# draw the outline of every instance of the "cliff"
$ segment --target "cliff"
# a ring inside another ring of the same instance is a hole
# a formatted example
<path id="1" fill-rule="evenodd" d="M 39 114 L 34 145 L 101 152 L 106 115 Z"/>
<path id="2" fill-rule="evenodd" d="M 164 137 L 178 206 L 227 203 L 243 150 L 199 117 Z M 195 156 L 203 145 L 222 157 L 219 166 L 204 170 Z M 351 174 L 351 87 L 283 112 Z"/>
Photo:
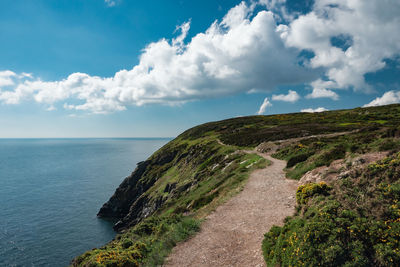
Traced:
<path id="1" fill-rule="evenodd" d="M 256 168 L 264 167 L 267 162 L 255 154 L 244 153 L 243 149 L 253 148 L 262 144 L 265 148 L 274 147 L 278 150 L 274 156 L 288 161 L 286 172 L 287 176 L 294 179 L 299 179 L 305 175 L 312 176 L 309 172 L 323 168 L 329 168 L 338 160 L 345 161 L 358 155 L 380 151 L 390 151 L 394 152 L 400 148 L 399 136 L 400 132 L 400 104 L 380 107 L 363 108 L 315 113 L 301 113 L 243 117 L 208 123 L 189 129 L 167 144 L 146 160 L 138 164 L 134 172 L 124 180 L 107 203 L 100 210 L 97 216 L 118 219 L 114 227 L 120 233 L 115 239 L 102 248 L 90 251 L 73 260 L 74 266 L 91 264 L 100 266 L 116 263 L 125 263 L 129 266 L 162 264 L 163 258 L 177 242 L 182 241 L 197 231 L 202 218 L 237 192 L 245 183 L 249 173 Z M 272 259 L 265 253 L 267 262 L 282 263 L 281 258 Z M 264 248 L 270 252 L 279 247 L 272 244 Z M 274 237 L 279 237 L 281 232 L 276 232 Z M 333 133 L 348 133 L 337 135 L 328 135 Z M 299 203 L 299 213 L 303 204 Z M 338 170 L 337 177 L 342 174 Z"/>

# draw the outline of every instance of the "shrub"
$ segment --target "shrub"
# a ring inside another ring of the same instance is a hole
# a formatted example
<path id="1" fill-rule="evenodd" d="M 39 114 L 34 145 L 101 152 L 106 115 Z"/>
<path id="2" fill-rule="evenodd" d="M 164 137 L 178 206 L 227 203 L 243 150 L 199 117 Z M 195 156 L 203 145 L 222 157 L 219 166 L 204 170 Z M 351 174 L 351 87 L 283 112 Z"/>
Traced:
<path id="1" fill-rule="evenodd" d="M 149 266 L 157 266 L 162 264 L 165 257 L 176 243 L 186 239 L 199 230 L 199 221 L 193 218 L 174 215 L 169 216 L 155 217 L 150 218 L 140 223 L 114 240 L 107 246 L 99 249 L 95 249 L 77 258 L 72 262 L 72 266 L 140 266 L 144 265 Z M 151 233 L 147 229 L 152 229 Z"/>
<path id="2" fill-rule="evenodd" d="M 360 146 L 357 144 L 352 144 L 350 147 L 350 151 L 353 153 L 357 152 L 359 150 Z"/>
<path id="3" fill-rule="evenodd" d="M 329 166 L 333 160 L 341 159 L 345 157 L 346 149 L 344 145 L 342 144 L 338 145 L 335 146 L 335 147 L 328 151 L 323 153 L 317 160 L 316 162 L 316 166 Z"/>
<path id="4" fill-rule="evenodd" d="M 398 142 L 396 142 L 392 139 L 388 139 L 384 141 L 379 145 L 378 150 L 381 151 L 386 151 L 395 149 L 399 147 L 399 146 Z"/>
<path id="5" fill-rule="evenodd" d="M 299 186 L 296 193 L 296 199 L 298 204 L 305 204 L 307 203 L 309 199 L 318 194 L 323 195 L 328 195 L 328 191 L 332 188 L 323 182 L 320 183 L 310 183 L 303 185 Z"/>
<path id="6" fill-rule="evenodd" d="M 126 249 L 133 245 L 133 242 L 130 240 L 126 240 L 122 243 L 122 247 Z"/>
<path id="7" fill-rule="evenodd" d="M 303 153 L 291 157 L 287 162 L 286 168 L 290 168 L 294 166 L 298 163 L 306 161 L 311 155 L 310 153 Z"/>
<path id="8" fill-rule="evenodd" d="M 268 266 L 400 266 L 400 152 L 366 167 L 361 171 L 351 172 L 350 176 L 334 182 L 331 188 L 323 184 L 307 184 L 298 188 L 296 197 L 299 206 L 297 214 L 288 219 L 282 227 L 273 226 L 265 236 L 262 247 L 265 260 Z"/>

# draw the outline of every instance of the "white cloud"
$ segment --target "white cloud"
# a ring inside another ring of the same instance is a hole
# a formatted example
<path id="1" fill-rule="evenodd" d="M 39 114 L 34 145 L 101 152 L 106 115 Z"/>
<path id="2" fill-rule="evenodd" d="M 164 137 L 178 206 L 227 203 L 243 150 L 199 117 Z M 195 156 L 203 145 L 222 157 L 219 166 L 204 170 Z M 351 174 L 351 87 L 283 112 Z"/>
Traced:
<path id="1" fill-rule="evenodd" d="M 329 110 L 323 107 L 318 107 L 320 108 L 312 109 L 313 108 L 302 109 L 301 112 L 311 113 L 320 112 L 328 111 Z"/>
<path id="2" fill-rule="evenodd" d="M 104 0 L 105 3 L 110 7 L 112 7 L 116 5 L 116 1 L 114 0 Z"/>
<path id="3" fill-rule="evenodd" d="M 268 98 L 269 97 L 265 98 L 257 113 L 259 115 L 264 114 L 266 110 L 266 108 L 272 106 L 272 105 L 269 100 Z"/>
<path id="4" fill-rule="evenodd" d="M 291 90 L 290 89 L 287 95 L 282 94 L 278 95 L 274 95 L 272 96 L 272 100 L 277 101 L 282 101 L 289 102 L 293 103 L 299 100 L 300 98 L 299 94 L 295 91 Z"/>
<path id="5" fill-rule="evenodd" d="M 291 21 L 298 15 L 300 14 L 296 13 L 290 13 L 287 11 L 286 4 L 286 0 L 259 0 L 260 4 L 265 6 L 270 11 L 274 12 L 275 16 L 278 20 L 282 20 L 282 18 L 288 21 Z"/>
<path id="6" fill-rule="evenodd" d="M 252 7 L 248 6 L 245 2 L 241 2 L 241 3 L 234 7 L 230 9 L 223 19 L 222 20 L 221 25 L 226 27 L 229 28 L 233 28 L 238 26 L 247 20 L 253 9 Z"/>
<path id="7" fill-rule="evenodd" d="M 334 100 L 338 100 L 339 98 L 338 94 L 331 90 L 330 89 L 330 88 L 334 88 L 336 87 L 336 83 L 331 81 L 324 81 L 320 79 L 316 80 L 311 83 L 312 89 L 312 93 L 309 94 L 305 97 L 310 99 L 323 98 L 330 98 Z"/>
<path id="8" fill-rule="evenodd" d="M 190 20 L 189 22 L 183 23 L 183 24 L 176 27 L 175 32 L 180 31 L 181 31 L 181 34 L 176 38 L 172 40 L 172 46 L 179 47 L 183 47 L 184 45 L 184 41 L 187 36 L 188 33 L 190 29 Z"/>
<path id="9" fill-rule="evenodd" d="M 325 70 L 326 80 L 333 82 L 336 88 L 352 88 L 366 92 L 372 91 L 372 87 L 365 82 L 364 75 L 382 69 L 385 65 L 384 59 L 391 58 L 400 54 L 400 2 L 396 0 L 367 0 L 316 0 L 312 12 L 301 16 L 291 22 L 289 26 L 284 25 L 279 27 L 282 37 L 288 46 L 311 51 L 316 55 L 309 61 L 309 66 L 313 68 L 321 68 Z M 332 45 L 331 39 L 335 37 L 341 37 L 347 39 L 347 43 L 351 45 L 345 49 Z M 326 87 L 321 95 L 321 88 L 311 95 L 335 96 L 331 93 L 327 94 Z"/>
<path id="10" fill-rule="evenodd" d="M 281 85 L 308 84 L 312 87 L 312 91 L 306 98 L 329 98 L 336 100 L 340 98 L 335 90 L 352 88 L 365 92 L 372 91 L 372 87 L 365 82 L 364 75 L 382 69 L 385 65 L 385 59 L 394 58 L 400 54 L 400 2 L 396 0 L 315 0 L 313 10 L 306 15 L 288 14 L 290 25 L 277 24 L 277 17 L 273 12 L 263 10 L 255 13 L 255 0 L 248 4 L 243 2 L 231 9 L 220 22 L 216 21 L 204 32 L 196 34 L 191 40 L 186 40 L 190 25 L 190 21 L 177 28 L 180 32 L 177 37 L 171 40 L 162 39 L 147 45 L 140 56 L 139 64 L 128 70 L 121 70 L 111 77 L 92 76 L 82 73 L 74 73 L 60 81 L 43 81 L 36 77 L 7 71 L 0 72 L 0 103 L 16 104 L 22 101 L 35 101 L 44 104 L 48 107 L 60 105 L 67 109 L 99 113 L 104 113 L 126 109 L 130 105 L 140 105 L 156 103 L 173 105 L 206 98 L 212 98 L 246 92 L 264 91 L 269 92 Z M 258 0 L 266 8 L 284 15 L 285 0 Z M 304 50 L 312 51 L 314 56 L 302 66 L 299 65 L 299 53 Z M 273 95 L 272 100 L 295 101 L 296 95 Z M 330 40 L 335 37 L 342 38 L 346 44 L 344 48 L 334 46 Z M 115 5 L 116 0 L 104 0 L 109 6 Z"/>
<path id="11" fill-rule="evenodd" d="M 45 110 L 49 111 L 53 111 L 58 109 L 52 105 L 51 105 Z"/>
<path id="12" fill-rule="evenodd" d="M 15 73 L 11 71 L 7 70 L 5 71 L 0 71 L 0 87 L 9 86 L 14 84 L 13 78 L 18 75 Z"/>
<path id="13" fill-rule="evenodd" d="M 383 105 L 387 105 L 391 104 L 400 103 L 400 91 L 388 91 L 383 94 L 382 97 L 378 97 L 369 103 L 363 106 L 364 107 L 379 106 Z"/>
<path id="14" fill-rule="evenodd" d="M 276 22 L 272 13 L 267 11 L 261 11 L 252 16 L 253 7 L 242 3 L 229 11 L 219 24 L 216 20 L 205 32 L 197 34 L 188 43 L 184 43 L 190 26 L 189 22 L 177 28 L 182 32 L 171 41 L 164 39 L 148 44 L 140 57 L 139 63 L 130 70 L 121 70 L 112 77 L 107 78 L 92 76 L 82 73 L 73 73 L 64 80 L 47 82 L 38 79 L 28 80 L 21 79 L 13 90 L 0 90 L 0 100 L 9 104 L 14 104 L 24 100 L 32 100 L 50 105 L 60 102 L 67 109 L 101 113 L 123 110 L 129 105 L 141 105 L 155 103 L 168 104 L 172 105 L 205 98 L 212 98 L 252 91 L 260 91 L 271 92 L 277 85 L 302 83 L 311 81 L 315 76 L 307 69 L 298 65 L 296 61 L 297 52 L 286 48 L 276 29 Z"/>

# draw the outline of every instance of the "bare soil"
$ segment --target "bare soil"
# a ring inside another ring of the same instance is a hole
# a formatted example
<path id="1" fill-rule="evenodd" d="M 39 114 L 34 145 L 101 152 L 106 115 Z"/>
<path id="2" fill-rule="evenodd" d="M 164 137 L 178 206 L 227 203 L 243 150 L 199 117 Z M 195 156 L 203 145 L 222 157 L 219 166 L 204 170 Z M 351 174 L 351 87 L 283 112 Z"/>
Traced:
<path id="1" fill-rule="evenodd" d="M 324 166 L 318 167 L 304 174 L 300 180 L 299 179 L 299 184 L 314 183 L 318 183 L 323 181 L 329 184 L 337 180 L 348 176 L 351 171 L 357 168 L 360 169 L 365 168 L 369 164 L 376 161 L 380 160 L 384 158 L 388 155 L 388 151 L 384 152 L 372 152 L 361 155 L 354 158 L 341 159 L 333 161 L 329 166 Z"/>
<path id="2" fill-rule="evenodd" d="M 207 217 L 201 226 L 200 232 L 191 239 L 176 246 L 166 261 L 165 266 L 266 266 L 262 255 L 261 246 L 264 234 L 274 225 L 283 225 L 284 218 L 294 213 L 295 205 L 295 192 L 299 182 L 286 179 L 283 169 L 286 165 L 285 161 L 275 159 L 266 154 L 258 153 L 273 163 L 263 169 L 256 170 L 251 173 L 247 183 L 240 193 L 219 207 Z"/>

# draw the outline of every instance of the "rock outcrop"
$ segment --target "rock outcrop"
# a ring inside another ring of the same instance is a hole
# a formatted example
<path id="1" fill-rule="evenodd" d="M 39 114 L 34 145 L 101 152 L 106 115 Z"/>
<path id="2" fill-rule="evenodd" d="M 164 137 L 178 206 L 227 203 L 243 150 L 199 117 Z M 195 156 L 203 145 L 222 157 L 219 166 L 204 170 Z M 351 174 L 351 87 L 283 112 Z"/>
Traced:
<path id="1" fill-rule="evenodd" d="M 134 172 L 123 181 L 109 200 L 102 206 L 97 215 L 98 217 L 118 219 L 118 221 L 114 226 L 114 230 L 120 231 L 134 224 L 147 217 L 160 207 L 163 201 L 163 198 L 152 199 L 145 195 L 146 192 L 162 175 L 164 169 L 168 169 L 169 165 L 175 158 L 178 153 L 179 149 L 168 149 L 167 145 L 160 153 L 156 153 L 146 161 L 139 162 Z"/>

